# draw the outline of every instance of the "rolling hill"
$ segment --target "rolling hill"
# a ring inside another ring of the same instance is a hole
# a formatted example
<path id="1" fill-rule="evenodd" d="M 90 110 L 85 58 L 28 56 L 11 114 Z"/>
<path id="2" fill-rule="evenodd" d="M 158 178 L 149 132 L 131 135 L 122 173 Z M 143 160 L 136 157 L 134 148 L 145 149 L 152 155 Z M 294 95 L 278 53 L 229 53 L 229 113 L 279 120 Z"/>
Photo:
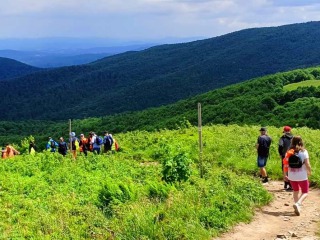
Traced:
<path id="1" fill-rule="evenodd" d="M 162 107 L 152 108 L 137 112 L 118 114 L 96 118 L 90 118 L 72 121 L 72 130 L 78 134 L 83 133 L 87 134 L 91 131 L 101 134 L 106 130 L 114 134 L 137 130 L 144 131 L 151 131 L 163 129 L 182 129 L 191 125 L 197 125 L 197 106 L 200 102 L 202 106 L 202 125 L 219 124 L 258 125 L 282 127 L 284 125 L 289 125 L 293 127 L 306 127 L 320 129 L 320 87 L 315 83 L 320 82 L 320 67 L 313 68 L 301 69 L 265 76 L 211 91 Z M 33 135 L 43 146 L 49 135 L 57 139 L 62 136 L 67 137 L 69 129 L 68 121 L 52 121 L 27 120 L 14 122 L 4 121 L 0 122 L 0 144 L 6 141 L 18 143 L 23 137 Z M 292 84 L 299 87 L 291 88 Z"/>
<path id="2" fill-rule="evenodd" d="M 37 68 L 8 58 L 4 58 L 0 57 L 0 81 L 5 79 L 9 79 L 22 76 L 42 70 L 39 68 Z"/>
<path id="3" fill-rule="evenodd" d="M 320 22 L 311 22 L 307 23 L 287 25 L 278 27 L 248 29 L 209 39 L 180 44 L 162 45 L 136 52 L 129 52 L 105 58 L 90 64 L 48 70 L 7 81 L 0 82 L 0 92 L 5 102 L 0 106 L 1 120 L 45 119 L 53 120 L 73 118 L 72 119 L 109 115 L 129 111 L 137 111 L 152 107 L 156 107 L 168 104 L 232 84 L 268 74 L 312 66 L 320 65 L 320 46 L 318 42 L 320 35 Z M 6 111 L 9 107 L 10 111 Z"/>

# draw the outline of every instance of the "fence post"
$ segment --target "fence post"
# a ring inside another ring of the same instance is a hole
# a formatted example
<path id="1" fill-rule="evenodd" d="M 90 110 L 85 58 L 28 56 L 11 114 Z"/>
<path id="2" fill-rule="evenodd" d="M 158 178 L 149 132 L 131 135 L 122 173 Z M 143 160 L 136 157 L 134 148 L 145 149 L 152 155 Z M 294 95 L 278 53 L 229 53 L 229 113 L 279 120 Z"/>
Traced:
<path id="1" fill-rule="evenodd" d="M 198 126 L 199 142 L 199 165 L 200 177 L 203 178 L 203 174 L 202 157 L 202 150 L 203 146 L 202 141 L 202 124 L 201 107 L 201 103 L 198 103 Z"/>
<path id="2" fill-rule="evenodd" d="M 72 152 L 72 140 L 71 133 L 72 132 L 71 128 L 72 130 L 71 125 L 71 119 L 69 119 L 69 137 L 70 141 L 69 139 L 70 143 L 70 152 Z"/>

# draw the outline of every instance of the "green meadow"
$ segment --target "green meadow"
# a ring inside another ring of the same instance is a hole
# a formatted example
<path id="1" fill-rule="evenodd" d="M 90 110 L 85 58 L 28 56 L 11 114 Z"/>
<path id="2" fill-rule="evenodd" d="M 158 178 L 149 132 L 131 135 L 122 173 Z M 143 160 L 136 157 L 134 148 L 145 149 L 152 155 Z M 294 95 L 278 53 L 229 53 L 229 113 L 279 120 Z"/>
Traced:
<path id="1" fill-rule="evenodd" d="M 318 80 L 306 80 L 304 81 L 293 83 L 286 85 L 283 87 L 284 91 L 289 92 L 287 91 L 292 91 L 298 89 L 299 87 L 303 88 L 301 87 L 320 87 L 320 81 Z"/>
<path id="2" fill-rule="evenodd" d="M 249 222 L 254 214 L 254 210 L 270 202 L 273 197 L 263 187 L 260 182 L 256 165 L 256 154 L 255 145 L 259 132 L 259 126 L 211 125 L 202 128 L 203 152 L 199 155 L 198 127 L 181 127 L 175 130 L 163 130 L 151 132 L 143 131 L 134 131 L 114 136 L 121 146 L 121 150 L 112 154 L 80 156 L 74 161 L 71 156 L 63 157 L 57 153 L 41 152 L 31 155 L 24 153 L 11 159 L 3 160 L 0 165 L 0 239 L 210 239 L 226 231 L 239 222 Z M 320 185 L 319 160 L 320 150 L 318 146 L 320 139 L 319 130 L 312 130 L 308 128 L 293 128 L 293 134 L 302 136 L 309 153 L 313 171 L 311 178 L 312 185 Z M 282 128 L 268 126 L 269 133 L 273 140 L 270 159 L 268 160 L 267 171 L 271 179 L 281 179 L 281 164 L 277 151 L 278 140 L 282 133 Z M 18 148 L 22 152 L 26 152 L 26 139 Z"/>

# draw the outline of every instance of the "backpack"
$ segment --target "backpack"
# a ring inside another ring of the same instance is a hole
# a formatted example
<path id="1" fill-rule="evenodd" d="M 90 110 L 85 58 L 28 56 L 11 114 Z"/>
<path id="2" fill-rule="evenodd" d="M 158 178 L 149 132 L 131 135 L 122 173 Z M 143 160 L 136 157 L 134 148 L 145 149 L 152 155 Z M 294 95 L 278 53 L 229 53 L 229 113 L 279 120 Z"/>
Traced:
<path id="1" fill-rule="evenodd" d="M 104 144 L 109 145 L 107 146 L 112 146 L 113 142 L 113 141 L 112 137 L 108 135 L 108 137 L 107 135 L 104 139 Z"/>
<path id="2" fill-rule="evenodd" d="M 77 150 L 79 147 L 79 141 L 76 137 L 72 137 L 72 141 L 71 139 L 72 145 L 72 150 Z"/>
<path id="3" fill-rule="evenodd" d="M 304 163 L 302 159 L 299 157 L 298 153 L 293 153 L 290 157 L 289 155 L 288 161 L 289 167 L 292 168 L 301 168 Z"/>
<path id="4" fill-rule="evenodd" d="M 101 137 L 97 136 L 96 135 L 95 143 L 98 145 L 102 145 L 103 141 L 103 139 Z"/>
<path id="5" fill-rule="evenodd" d="M 110 136 L 108 136 L 110 140 L 110 145 L 112 146 L 114 142 L 113 138 Z"/>
<path id="6" fill-rule="evenodd" d="M 51 141 L 50 142 L 50 147 L 52 148 L 56 148 L 56 144 L 54 140 L 53 140 Z"/>

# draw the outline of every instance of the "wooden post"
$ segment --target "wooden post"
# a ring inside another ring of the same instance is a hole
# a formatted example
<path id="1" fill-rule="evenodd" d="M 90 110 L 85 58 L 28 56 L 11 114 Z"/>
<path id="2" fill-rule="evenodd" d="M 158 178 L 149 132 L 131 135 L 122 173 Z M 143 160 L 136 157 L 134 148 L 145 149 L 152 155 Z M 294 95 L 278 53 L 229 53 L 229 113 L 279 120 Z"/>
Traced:
<path id="1" fill-rule="evenodd" d="M 202 158 L 202 146 L 203 148 L 202 139 L 202 122 L 201 109 L 201 105 L 202 104 L 198 103 L 198 126 L 199 142 L 199 167 L 200 175 L 201 179 L 203 177 L 203 173 Z"/>
<path id="2" fill-rule="evenodd" d="M 72 152 L 72 142 L 71 131 L 72 133 L 71 126 L 71 119 L 69 119 L 69 137 L 70 141 L 69 139 L 70 143 L 70 152 Z"/>

